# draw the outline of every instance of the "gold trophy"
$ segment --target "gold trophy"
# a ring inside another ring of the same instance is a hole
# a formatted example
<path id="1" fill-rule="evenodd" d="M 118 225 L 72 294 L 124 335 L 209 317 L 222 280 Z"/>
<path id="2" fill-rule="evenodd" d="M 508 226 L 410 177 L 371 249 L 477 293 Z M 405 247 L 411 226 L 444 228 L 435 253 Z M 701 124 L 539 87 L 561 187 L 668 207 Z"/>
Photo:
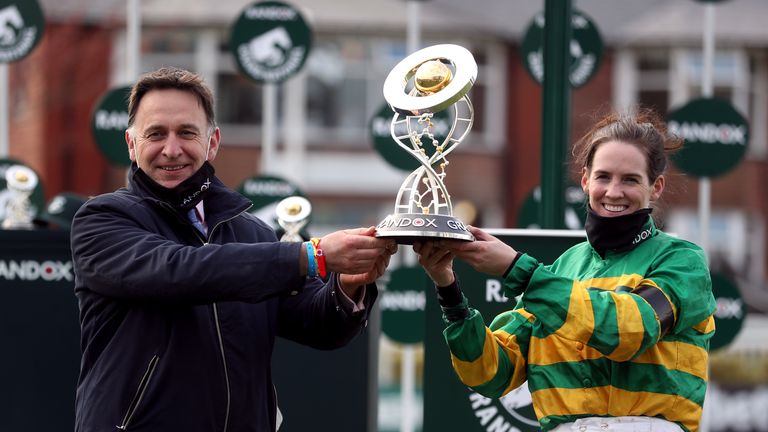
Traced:
<path id="1" fill-rule="evenodd" d="M 308 224 L 311 211 L 311 204 L 306 198 L 298 196 L 290 196 L 280 201 L 275 210 L 278 224 L 284 231 L 280 239 L 281 242 L 301 242 L 305 240 L 301 235 L 301 230 Z"/>
<path id="2" fill-rule="evenodd" d="M 445 187 L 446 167 L 449 163 L 446 156 L 460 144 L 472 127 L 474 112 L 471 102 L 467 96 L 477 76 L 477 65 L 471 53 L 459 45 L 442 44 L 428 47 L 415 52 L 396 65 L 386 78 L 383 89 L 385 98 L 394 112 L 390 127 L 392 137 L 398 145 L 415 158 L 422 165 L 406 177 L 399 190 L 393 213 L 378 224 L 376 236 L 393 238 L 400 244 L 411 244 L 416 240 L 424 238 L 446 238 L 473 241 L 474 237 L 466 228 L 465 224 L 454 216 L 450 195 Z M 432 120 L 434 113 L 450 109 L 451 126 L 447 135 L 441 142 L 434 136 Z"/>
<path id="3" fill-rule="evenodd" d="M 2 223 L 2 229 L 30 229 L 34 227 L 32 221 L 34 214 L 30 202 L 30 197 L 38 183 L 38 178 L 32 169 L 22 165 L 13 165 L 6 170 L 5 176 L 8 190 L 10 194 L 5 210 L 5 217 Z"/>

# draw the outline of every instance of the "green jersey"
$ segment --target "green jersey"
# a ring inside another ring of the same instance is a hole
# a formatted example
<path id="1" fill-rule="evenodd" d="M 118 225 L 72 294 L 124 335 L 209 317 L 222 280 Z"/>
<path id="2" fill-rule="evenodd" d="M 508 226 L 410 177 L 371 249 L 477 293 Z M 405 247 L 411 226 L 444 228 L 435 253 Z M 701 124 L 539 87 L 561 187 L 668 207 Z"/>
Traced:
<path id="1" fill-rule="evenodd" d="M 528 381 L 534 409 L 544 431 L 579 418 L 598 416 L 652 416 L 675 422 L 687 431 L 697 431 L 707 384 L 709 341 L 714 332 L 715 303 L 705 256 L 698 246 L 658 231 L 650 218 L 630 251 L 608 252 L 602 258 L 587 241 L 574 246 L 547 267 L 528 255 L 522 255 L 504 278 L 506 297 L 513 298 L 523 293 L 515 309 L 501 314 L 487 328 L 479 311 L 471 309 L 467 319 L 451 322 L 443 332 L 451 352 L 452 364 L 463 383 L 485 396 L 498 398 Z"/>

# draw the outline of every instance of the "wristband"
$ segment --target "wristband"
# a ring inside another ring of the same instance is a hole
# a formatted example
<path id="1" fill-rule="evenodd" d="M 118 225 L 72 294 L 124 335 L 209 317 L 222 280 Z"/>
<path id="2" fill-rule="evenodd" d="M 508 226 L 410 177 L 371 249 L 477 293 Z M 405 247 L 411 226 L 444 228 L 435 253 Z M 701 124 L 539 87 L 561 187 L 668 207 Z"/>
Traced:
<path id="1" fill-rule="evenodd" d="M 307 258 L 307 277 L 317 277 L 318 275 L 317 261 L 315 257 L 315 250 L 312 242 L 305 242 L 304 244 L 306 248 Z"/>
<path id="2" fill-rule="evenodd" d="M 516 250 L 516 254 L 512 261 L 508 267 L 504 272 L 502 275 L 503 278 L 506 278 L 514 267 L 518 260 L 522 255 L 522 253 Z"/>
<path id="3" fill-rule="evenodd" d="M 323 251 L 320 246 L 320 238 L 312 238 L 311 242 L 314 248 L 317 267 L 317 272 L 321 278 L 325 279 L 327 275 L 326 262 L 326 258 Z"/>

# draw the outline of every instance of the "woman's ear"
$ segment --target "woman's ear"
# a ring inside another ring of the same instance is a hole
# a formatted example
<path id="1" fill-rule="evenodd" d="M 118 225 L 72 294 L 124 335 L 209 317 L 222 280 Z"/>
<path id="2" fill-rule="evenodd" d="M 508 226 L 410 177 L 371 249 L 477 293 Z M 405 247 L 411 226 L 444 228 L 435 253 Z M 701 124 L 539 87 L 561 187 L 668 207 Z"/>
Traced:
<path id="1" fill-rule="evenodd" d="M 583 169 L 582 167 L 581 185 L 582 189 L 585 194 L 588 194 L 588 187 L 589 173 L 586 167 L 584 167 Z"/>
<path id="2" fill-rule="evenodd" d="M 659 199 L 664 189 L 665 185 L 665 176 L 661 175 L 657 177 L 652 186 L 650 201 L 655 201 Z"/>

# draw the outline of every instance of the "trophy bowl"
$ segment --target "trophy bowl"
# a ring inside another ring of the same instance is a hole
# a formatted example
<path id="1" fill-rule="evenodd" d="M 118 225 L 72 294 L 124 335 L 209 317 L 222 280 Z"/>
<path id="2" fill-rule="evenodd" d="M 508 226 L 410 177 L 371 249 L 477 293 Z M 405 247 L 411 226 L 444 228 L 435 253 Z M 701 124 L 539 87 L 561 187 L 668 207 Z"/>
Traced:
<path id="1" fill-rule="evenodd" d="M 458 146 L 471 130 L 474 114 L 471 102 L 467 95 L 477 77 L 477 65 L 471 53 L 460 45 L 442 44 L 428 47 L 415 52 L 398 63 L 387 76 L 383 89 L 385 98 L 394 113 L 390 126 L 391 135 L 395 143 L 417 160 L 421 166 L 409 174 L 400 187 L 393 212 L 376 226 L 376 236 L 394 238 L 399 244 L 410 244 L 420 239 L 436 239 L 443 238 L 473 241 L 474 237 L 461 220 L 454 216 L 450 195 L 445 186 L 446 168 L 449 163 L 446 156 Z M 447 135 L 443 140 L 436 139 L 432 122 L 434 114 L 445 110 L 450 110 L 451 124 Z"/>

